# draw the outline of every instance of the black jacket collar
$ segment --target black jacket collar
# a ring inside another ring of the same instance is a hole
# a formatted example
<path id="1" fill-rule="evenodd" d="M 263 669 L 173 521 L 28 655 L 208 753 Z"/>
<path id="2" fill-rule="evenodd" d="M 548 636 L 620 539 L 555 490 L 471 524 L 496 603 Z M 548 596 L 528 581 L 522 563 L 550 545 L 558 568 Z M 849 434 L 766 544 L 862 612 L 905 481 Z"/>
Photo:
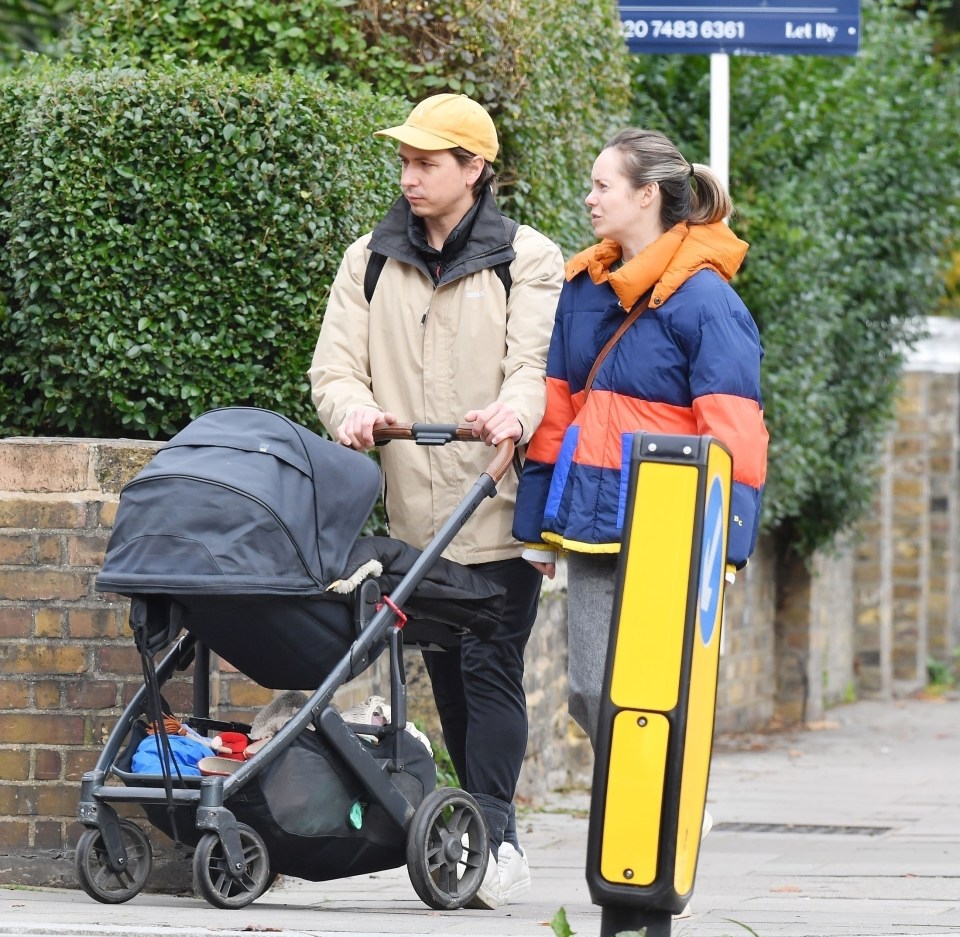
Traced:
<path id="1" fill-rule="evenodd" d="M 369 246 L 370 250 L 414 266 L 425 274 L 439 287 L 471 273 L 513 260 L 516 255 L 511 243 L 504 217 L 499 211 L 489 190 L 485 190 L 449 235 L 440 251 L 427 244 L 423 222 L 412 213 L 405 198 L 400 197 L 374 231 Z M 439 281 L 434 274 L 439 261 L 441 272 Z"/>

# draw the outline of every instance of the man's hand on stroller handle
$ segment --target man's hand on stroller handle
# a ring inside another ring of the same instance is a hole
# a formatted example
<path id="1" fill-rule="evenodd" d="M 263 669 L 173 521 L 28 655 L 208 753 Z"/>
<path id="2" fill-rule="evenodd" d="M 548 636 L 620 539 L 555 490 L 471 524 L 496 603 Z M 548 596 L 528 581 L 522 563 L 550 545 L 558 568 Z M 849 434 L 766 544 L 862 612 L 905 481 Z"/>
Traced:
<path id="1" fill-rule="evenodd" d="M 374 429 L 395 424 L 397 420 L 396 415 L 370 406 L 360 406 L 350 411 L 337 429 L 336 433 L 338 442 L 343 445 L 361 451 L 368 449 L 375 445 L 374 434 Z"/>

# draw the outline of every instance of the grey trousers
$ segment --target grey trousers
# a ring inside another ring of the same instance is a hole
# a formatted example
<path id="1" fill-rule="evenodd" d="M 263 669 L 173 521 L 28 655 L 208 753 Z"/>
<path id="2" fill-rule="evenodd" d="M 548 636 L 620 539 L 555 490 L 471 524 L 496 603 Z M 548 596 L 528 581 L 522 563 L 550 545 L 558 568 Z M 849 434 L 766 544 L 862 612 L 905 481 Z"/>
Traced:
<path id="1" fill-rule="evenodd" d="M 568 704 L 570 715 L 586 731 L 595 749 L 609 636 L 618 558 L 617 554 L 587 554 L 567 552 L 568 587 Z"/>

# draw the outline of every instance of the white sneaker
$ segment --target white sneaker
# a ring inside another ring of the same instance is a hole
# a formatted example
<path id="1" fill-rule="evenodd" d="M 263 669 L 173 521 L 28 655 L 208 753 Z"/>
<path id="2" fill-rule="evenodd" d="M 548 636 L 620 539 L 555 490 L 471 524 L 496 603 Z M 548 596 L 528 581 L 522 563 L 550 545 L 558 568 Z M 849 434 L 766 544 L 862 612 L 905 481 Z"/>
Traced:
<path id="1" fill-rule="evenodd" d="M 531 878 L 527 856 L 509 843 L 504 841 L 499 848 L 498 861 L 500 892 L 499 899 L 500 905 L 505 905 L 523 896 L 530 890 Z"/>
<path id="2" fill-rule="evenodd" d="M 496 910 L 500 904 L 500 872 L 497 860 L 491 851 L 488 855 L 488 863 L 484 878 L 475 896 L 467 903 L 466 907 L 475 909 Z"/>

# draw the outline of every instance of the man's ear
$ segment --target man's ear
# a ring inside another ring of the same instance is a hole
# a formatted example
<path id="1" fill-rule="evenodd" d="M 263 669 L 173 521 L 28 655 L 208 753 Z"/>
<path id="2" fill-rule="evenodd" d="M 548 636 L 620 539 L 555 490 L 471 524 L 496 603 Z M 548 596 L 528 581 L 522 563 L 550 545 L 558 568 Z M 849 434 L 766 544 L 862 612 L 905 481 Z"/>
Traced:
<path id="1" fill-rule="evenodd" d="M 479 178 L 485 166 L 485 159 L 477 154 L 471 162 L 467 175 L 467 179 L 469 186 L 473 186 Z"/>

